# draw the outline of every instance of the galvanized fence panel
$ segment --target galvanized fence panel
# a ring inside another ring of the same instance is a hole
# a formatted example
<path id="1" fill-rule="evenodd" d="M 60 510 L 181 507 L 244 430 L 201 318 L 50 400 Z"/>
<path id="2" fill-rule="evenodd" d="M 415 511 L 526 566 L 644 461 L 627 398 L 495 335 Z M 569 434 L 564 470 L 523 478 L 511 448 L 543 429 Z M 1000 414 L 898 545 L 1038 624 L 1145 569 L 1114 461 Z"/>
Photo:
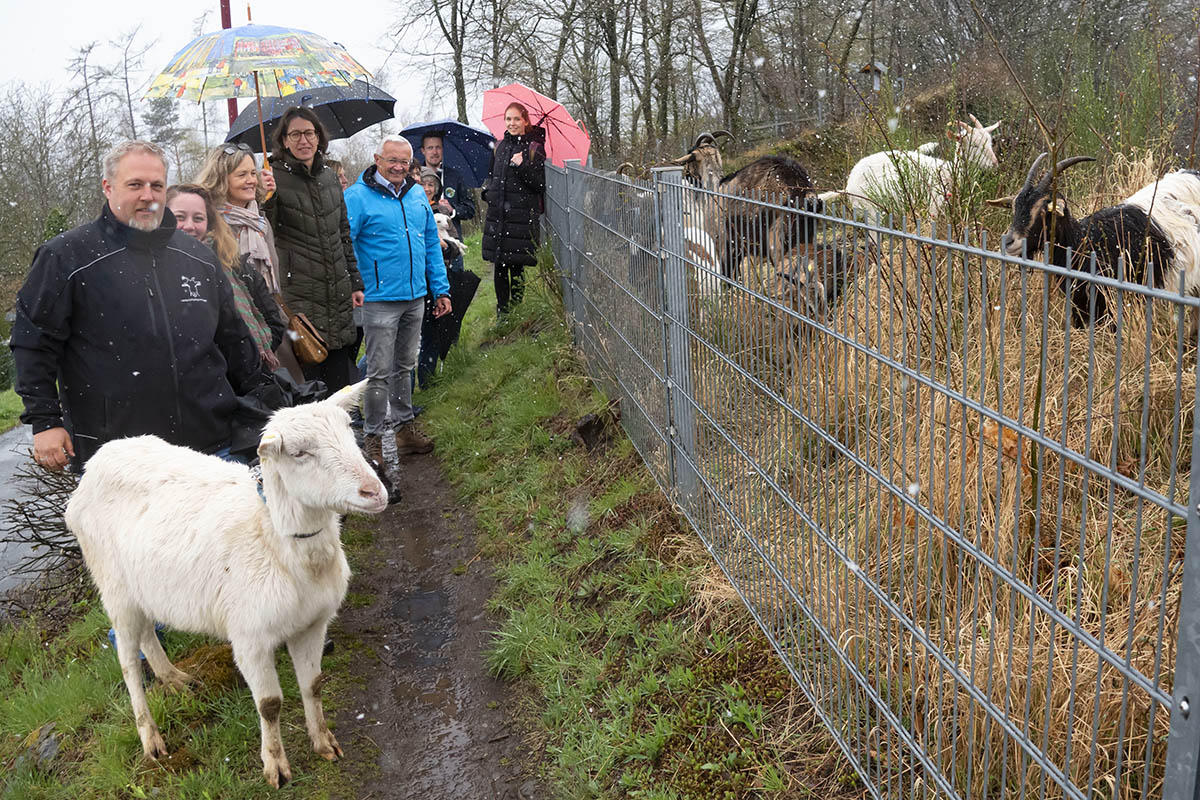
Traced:
<path id="1" fill-rule="evenodd" d="M 927 223 L 810 214 L 785 198 L 731 197 L 684 184 L 677 170 L 658 170 L 648 184 L 572 166 L 547 169 L 547 222 L 578 347 L 605 390 L 622 401 L 623 423 L 652 472 L 689 519 L 874 797 L 1193 798 L 1200 744 L 1193 704 L 1200 700 L 1199 564 L 1200 528 L 1197 451 L 1196 334 L 1188 328 L 1200 300 L 1105 275 L 1102 264 L 1076 273 L 1000 254 L 979 239 Z M 1080 298 L 1082 315 L 1108 307 L 1094 325 L 1072 324 L 1072 297 Z"/>

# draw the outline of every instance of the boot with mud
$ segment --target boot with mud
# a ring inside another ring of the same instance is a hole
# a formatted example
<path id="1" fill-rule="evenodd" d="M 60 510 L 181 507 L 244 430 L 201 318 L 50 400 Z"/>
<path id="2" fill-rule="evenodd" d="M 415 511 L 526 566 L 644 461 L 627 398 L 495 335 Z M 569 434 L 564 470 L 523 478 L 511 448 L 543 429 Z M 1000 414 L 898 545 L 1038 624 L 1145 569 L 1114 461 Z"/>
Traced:
<path id="1" fill-rule="evenodd" d="M 364 437 L 362 446 L 364 454 L 368 461 L 372 461 L 382 467 L 384 465 L 384 461 L 381 436 L 376 434 L 369 434 Z"/>
<path id="2" fill-rule="evenodd" d="M 434 448 L 434 441 L 422 432 L 415 421 L 411 421 L 398 427 L 395 432 L 397 455 L 400 456 L 430 453 Z"/>

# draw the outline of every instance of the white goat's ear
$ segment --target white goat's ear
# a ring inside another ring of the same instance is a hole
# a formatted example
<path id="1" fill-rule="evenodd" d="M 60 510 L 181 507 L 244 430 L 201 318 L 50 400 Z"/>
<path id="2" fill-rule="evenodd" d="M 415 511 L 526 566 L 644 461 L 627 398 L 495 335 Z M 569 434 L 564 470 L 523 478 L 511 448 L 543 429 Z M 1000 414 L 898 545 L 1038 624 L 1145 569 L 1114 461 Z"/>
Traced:
<path id="1" fill-rule="evenodd" d="M 348 413 L 359 407 L 368 382 L 363 380 L 361 381 L 344 387 L 324 401 L 340 407 Z"/>
<path id="2" fill-rule="evenodd" d="M 283 441 L 281 436 L 275 431 L 268 429 L 262 435 L 257 451 L 260 460 L 275 456 L 282 452 L 283 446 Z"/>
<path id="3" fill-rule="evenodd" d="M 986 205 L 1000 208 L 1011 209 L 1014 196 L 1008 196 L 994 199 L 990 199 L 986 201 Z"/>

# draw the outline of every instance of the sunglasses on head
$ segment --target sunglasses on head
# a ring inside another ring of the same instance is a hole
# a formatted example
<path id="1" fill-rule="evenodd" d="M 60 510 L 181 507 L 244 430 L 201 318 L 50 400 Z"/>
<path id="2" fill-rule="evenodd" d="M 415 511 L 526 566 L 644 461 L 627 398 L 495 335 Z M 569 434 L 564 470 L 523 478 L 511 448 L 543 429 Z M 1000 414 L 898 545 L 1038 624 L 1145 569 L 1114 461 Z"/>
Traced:
<path id="1" fill-rule="evenodd" d="M 222 152 L 229 155 L 234 154 L 240 151 L 251 155 L 253 151 L 249 145 L 242 143 L 235 144 L 233 143 L 229 143 L 222 147 Z"/>

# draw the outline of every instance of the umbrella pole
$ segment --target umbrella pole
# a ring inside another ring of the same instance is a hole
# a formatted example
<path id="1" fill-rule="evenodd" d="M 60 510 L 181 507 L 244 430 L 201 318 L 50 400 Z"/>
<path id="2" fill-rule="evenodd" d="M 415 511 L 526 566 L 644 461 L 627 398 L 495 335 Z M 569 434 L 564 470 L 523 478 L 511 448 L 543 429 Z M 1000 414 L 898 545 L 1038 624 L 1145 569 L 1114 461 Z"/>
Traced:
<path id="1" fill-rule="evenodd" d="M 263 165 L 262 169 L 267 172 L 271 172 L 271 168 L 267 156 L 261 97 L 259 75 L 259 70 L 254 71 L 256 94 L 256 99 L 258 115 L 258 124 L 263 155 Z M 273 194 L 273 192 L 268 192 L 265 199 L 269 199 Z"/>

